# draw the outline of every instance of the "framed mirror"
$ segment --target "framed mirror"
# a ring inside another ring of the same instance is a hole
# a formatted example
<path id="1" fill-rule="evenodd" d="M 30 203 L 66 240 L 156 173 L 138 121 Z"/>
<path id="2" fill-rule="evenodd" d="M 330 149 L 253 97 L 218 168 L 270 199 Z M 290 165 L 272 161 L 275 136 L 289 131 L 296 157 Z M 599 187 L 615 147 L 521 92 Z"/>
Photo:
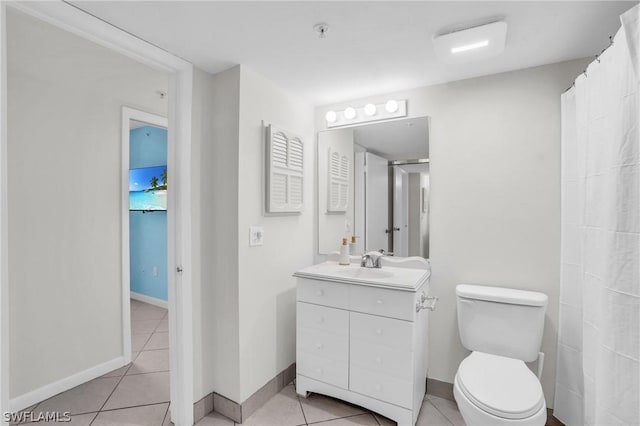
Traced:
<path id="1" fill-rule="evenodd" d="M 429 257 L 429 195 L 430 191 L 429 130 L 429 117 L 417 117 L 323 131 L 318 133 L 318 250 L 321 255 L 338 250 L 342 238 L 356 236 L 356 245 L 351 254 L 361 254 L 369 251 L 382 249 L 397 256 L 416 256 Z"/>

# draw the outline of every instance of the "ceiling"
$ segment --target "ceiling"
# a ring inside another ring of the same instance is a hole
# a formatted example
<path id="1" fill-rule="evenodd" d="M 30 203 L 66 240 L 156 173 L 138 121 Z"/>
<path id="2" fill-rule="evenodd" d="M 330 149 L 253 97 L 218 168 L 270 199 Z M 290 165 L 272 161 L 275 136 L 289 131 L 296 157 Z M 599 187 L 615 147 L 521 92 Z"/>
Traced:
<path id="1" fill-rule="evenodd" d="M 389 160 L 409 160 L 429 158 L 429 140 L 428 117 L 420 117 L 418 118 L 413 118 L 388 121 L 356 127 L 353 128 L 354 134 L 354 142 L 372 152 Z"/>
<path id="2" fill-rule="evenodd" d="M 238 64 L 246 65 L 281 87 L 297 94 L 315 105 L 322 105 L 399 90 L 475 77 L 595 55 L 608 45 L 609 37 L 619 29 L 619 15 L 637 3 L 609 1 L 525 2 L 515 1 L 495 2 L 473 1 L 464 2 L 328 1 L 187 2 L 183 1 L 73 1 L 73 5 L 187 60 L 208 72 L 217 73 Z M 462 65 L 447 65 L 436 58 L 432 41 L 433 35 L 497 20 L 502 18 L 508 25 L 506 48 L 500 56 Z M 312 28 L 318 22 L 327 22 L 330 27 L 326 38 L 320 39 Z"/>

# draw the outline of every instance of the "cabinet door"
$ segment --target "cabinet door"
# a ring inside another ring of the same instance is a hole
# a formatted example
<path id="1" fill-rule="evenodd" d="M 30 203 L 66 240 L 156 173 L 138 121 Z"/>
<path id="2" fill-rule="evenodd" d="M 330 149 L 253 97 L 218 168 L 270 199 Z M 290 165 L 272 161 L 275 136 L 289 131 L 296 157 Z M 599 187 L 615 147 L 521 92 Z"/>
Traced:
<path id="1" fill-rule="evenodd" d="M 297 302 L 297 373 L 317 380 L 343 388 L 348 388 L 349 346 L 349 315 L 347 311 L 301 302 Z"/>

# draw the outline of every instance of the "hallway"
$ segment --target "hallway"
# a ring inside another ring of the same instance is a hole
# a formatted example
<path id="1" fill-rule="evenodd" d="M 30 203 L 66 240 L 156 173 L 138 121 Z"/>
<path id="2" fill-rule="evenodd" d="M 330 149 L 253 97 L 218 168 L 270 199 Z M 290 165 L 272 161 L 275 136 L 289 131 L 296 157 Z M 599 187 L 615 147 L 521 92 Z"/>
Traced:
<path id="1" fill-rule="evenodd" d="M 33 419 L 43 412 L 70 412 L 72 418 L 70 424 L 76 426 L 130 424 L 156 426 L 170 423 L 168 419 L 169 395 L 169 346 L 167 309 L 136 301 L 131 299 L 132 339 L 132 363 L 114 371 L 48 399 L 26 410 L 33 412 Z M 38 422 L 39 425 L 60 424 L 51 422 Z"/>

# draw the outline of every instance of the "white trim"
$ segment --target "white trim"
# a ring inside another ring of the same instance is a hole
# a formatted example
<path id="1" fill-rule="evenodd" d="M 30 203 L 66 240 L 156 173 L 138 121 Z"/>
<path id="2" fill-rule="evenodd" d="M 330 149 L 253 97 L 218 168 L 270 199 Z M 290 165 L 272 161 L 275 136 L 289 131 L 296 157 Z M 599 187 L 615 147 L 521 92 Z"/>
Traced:
<path id="1" fill-rule="evenodd" d="M 130 298 L 141 302 L 149 304 L 166 309 L 168 309 L 168 301 L 167 301 L 146 295 L 131 291 L 130 294 Z"/>
<path id="2" fill-rule="evenodd" d="M 6 53 L 6 12 L 5 3 L 3 0 L 0 4 L 0 413 L 4 413 L 9 405 L 9 311 L 8 295 L 9 291 L 8 268 L 8 235 L 7 204 L 7 116 Z M 0 421 L 0 425 L 7 425 L 3 415 Z"/>
<path id="3" fill-rule="evenodd" d="M 129 203 L 129 180 L 130 158 L 130 121 L 134 120 L 165 128 L 168 128 L 168 118 L 129 107 L 122 106 L 121 137 L 121 207 L 122 211 L 121 224 L 121 230 L 122 238 L 121 242 L 122 258 L 122 301 L 123 311 L 122 331 L 123 339 L 123 355 L 127 363 L 131 362 L 131 327 L 130 300 L 134 293 L 130 291 L 130 226 Z M 138 297 L 146 297 L 150 300 L 141 301 L 163 307 L 168 309 L 168 302 L 135 293 Z M 167 229 L 167 233 L 175 232 L 175 229 Z M 161 301 L 164 305 L 157 305 Z"/>
<path id="4" fill-rule="evenodd" d="M 178 426 L 193 426 L 194 380 L 193 371 L 192 277 L 191 270 L 191 218 L 190 211 L 191 119 L 193 67 L 190 63 L 117 28 L 62 1 L 45 2 L 7 2 L 10 6 L 145 64 L 155 69 L 169 73 L 169 88 L 168 165 L 173 171 L 169 176 L 169 184 L 175 190 L 168 193 L 168 210 L 167 218 L 169 230 L 175 229 L 175 233 L 168 233 L 168 268 L 173 272 L 168 275 L 170 348 L 171 370 L 170 376 L 171 396 L 171 420 Z M 8 345 L 9 329 L 5 320 L 8 285 L 6 262 L 7 227 L 5 210 L 0 213 L 0 286 L 3 299 L 0 306 L 2 354 L 1 373 L 3 387 L 9 375 L 8 361 Z M 6 210 L 6 152 L 7 140 L 5 128 L 6 100 L 6 90 L 2 90 L 1 114 L 0 169 L 0 207 Z M 7 410 L 6 396 L 0 394 L 0 413 Z M 175 272 L 176 265 L 181 265 L 184 271 L 181 275 Z M 7 26 L 3 25 L 0 39 L 4 40 Z M 7 78 L 3 61 L 1 80 Z M 7 48 L 2 44 L 2 56 Z"/>
<path id="5" fill-rule="evenodd" d="M 69 376 L 26 393 L 10 400 L 9 405 L 10 412 L 17 412 L 60 393 L 77 386 L 104 375 L 126 365 L 124 357 L 119 357 Z"/>

